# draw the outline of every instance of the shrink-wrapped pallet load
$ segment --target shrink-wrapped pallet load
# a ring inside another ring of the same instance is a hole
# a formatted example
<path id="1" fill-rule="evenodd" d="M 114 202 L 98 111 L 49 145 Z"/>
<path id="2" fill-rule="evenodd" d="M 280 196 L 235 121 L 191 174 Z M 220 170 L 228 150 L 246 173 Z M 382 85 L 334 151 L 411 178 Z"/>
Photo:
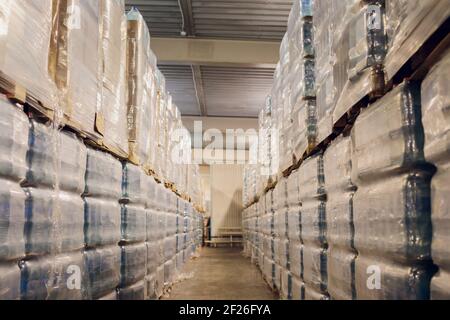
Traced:
<path id="1" fill-rule="evenodd" d="M 141 14 L 136 9 L 132 9 L 127 15 L 127 60 L 128 98 L 127 107 L 129 154 L 129 160 L 135 164 L 144 165 L 147 163 L 149 155 L 149 143 L 151 136 L 149 132 L 153 124 L 152 111 L 155 92 L 154 77 L 155 71 L 151 62 L 152 55 L 150 47 L 150 36 L 148 28 Z"/>
<path id="2" fill-rule="evenodd" d="M 127 102 L 126 100 L 127 94 L 126 70 L 127 54 L 127 26 L 124 0 L 100 0 L 100 28 L 101 58 L 100 62 L 101 82 L 101 104 L 97 113 L 97 129 L 103 134 L 103 142 L 108 149 L 116 154 L 126 158 L 128 154 Z"/>
<path id="3" fill-rule="evenodd" d="M 54 111 L 58 106 L 58 96 L 55 83 L 50 74 L 51 64 L 49 60 L 53 22 L 52 14 L 56 2 L 52 0 L 28 1 L 5 0 L 0 2 L 0 61 L 1 87 L 12 93 L 14 97 L 23 102 L 25 101 L 25 95 L 31 95 L 35 101 L 43 107 L 45 111 Z"/>
<path id="4" fill-rule="evenodd" d="M 358 189 L 353 198 L 353 216 L 355 231 L 354 246 L 358 253 L 355 265 L 355 286 L 357 299 L 428 299 L 430 295 L 430 280 L 435 271 L 431 258 L 431 245 L 432 237 L 431 218 L 430 181 L 435 169 L 424 160 L 424 135 L 421 117 L 420 85 L 413 82 L 404 82 L 378 101 L 364 110 L 357 120 L 352 132 L 352 182 L 356 183 Z"/>
<path id="5" fill-rule="evenodd" d="M 305 161 L 299 169 L 299 190 L 300 200 L 302 204 L 301 215 L 301 237 L 303 245 L 302 255 L 303 279 L 305 286 L 305 300 L 324 300 L 329 298 L 327 287 L 327 261 L 328 257 L 326 231 L 327 227 L 326 220 L 326 196 L 324 186 L 323 155 L 319 154 Z"/>
<path id="6" fill-rule="evenodd" d="M 101 106 L 101 94 L 102 80 L 100 67 L 101 63 L 100 10 L 100 2 L 96 1 L 62 0 L 55 0 L 54 25 L 52 33 L 52 43 L 50 55 L 51 67 L 51 74 L 57 85 L 61 112 L 60 116 L 64 115 L 64 122 L 94 140 L 99 141 L 101 134 L 96 126 L 101 117 L 97 117 L 97 112 Z"/>
<path id="7" fill-rule="evenodd" d="M 432 69 L 423 82 L 421 87 L 422 105 L 422 120 L 424 128 L 425 138 L 425 158 L 436 166 L 437 171 L 432 180 L 431 185 L 431 212 L 433 236 L 432 245 L 432 255 L 433 261 L 439 268 L 439 272 L 432 278 L 430 299 L 441 299 L 445 300 L 450 298 L 450 267 L 448 240 L 448 234 L 450 218 L 450 208 L 448 196 L 449 192 L 450 166 L 449 156 L 450 152 L 450 132 L 449 109 L 450 105 L 449 94 L 449 76 L 448 72 L 450 65 L 450 51 L 447 50 L 443 56 Z"/>
<path id="8" fill-rule="evenodd" d="M 408 60 L 423 46 L 433 33 L 439 29 L 450 16 L 450 7 L 448 1 L 436 0 L 385 0 L 386 4 L 386 23 L 388 39 L 388 43 L 387 54 L 385 63 L 386 75 L 387 80 L 392 80 L 397 73 Z"/>
<path id="9" fill-rule="evenodd" d="M 356 188 L 351 179 L 352 162 L 351 161 L 351 137 L 339 137 L 331 144 L 325 152 L 324 157 L 325 188 L 327 192 L 326 216 L 327 230 L 328 254 L 327 272 L 328 276 L 328 291 L 332 299 L 341 300 L 349 300 L 357 298 L 354 288 L 354 275 L 355 261 L 357 253 L 354 247 L 353 198 Z"/>

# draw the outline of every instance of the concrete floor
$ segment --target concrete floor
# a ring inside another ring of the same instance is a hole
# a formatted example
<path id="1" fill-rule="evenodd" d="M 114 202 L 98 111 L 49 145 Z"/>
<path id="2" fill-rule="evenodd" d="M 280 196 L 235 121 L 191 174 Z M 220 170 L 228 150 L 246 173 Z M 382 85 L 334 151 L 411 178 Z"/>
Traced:
<path id="1" fill-rule="evenodd" d="M 260 272 L 255 265 L 251 264 L 249 259 L 245 258 L 241 253 L 243 248 L 205 248 L 200 251 L 200 257 L 190 261 L 185 265 L 182 275 L 188 276 L 186 279 L 174 285 L 169 295 L 163 299 L 174 300 L 182 300 L 186 299 L 195 300 L 272 300 L 276 298 L 264 281 Z"/>

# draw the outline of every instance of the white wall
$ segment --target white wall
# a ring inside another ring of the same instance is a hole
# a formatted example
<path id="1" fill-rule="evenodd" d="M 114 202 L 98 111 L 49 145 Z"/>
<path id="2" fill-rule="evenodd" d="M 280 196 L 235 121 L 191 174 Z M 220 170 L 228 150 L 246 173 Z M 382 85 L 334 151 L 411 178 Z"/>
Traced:
<path id="1" fill-rule="evenodd" d="M 242 185 L 243 181 L 242 174 L 243 167 L 240 165 L 211 165 L 210 170 L 211 198 L 211 205 L 210 209 L 211 213 L 211 220 L 212 236 L 217 235 L 218 228 L 225 227 L 241 227 L 242 201 Z"/>

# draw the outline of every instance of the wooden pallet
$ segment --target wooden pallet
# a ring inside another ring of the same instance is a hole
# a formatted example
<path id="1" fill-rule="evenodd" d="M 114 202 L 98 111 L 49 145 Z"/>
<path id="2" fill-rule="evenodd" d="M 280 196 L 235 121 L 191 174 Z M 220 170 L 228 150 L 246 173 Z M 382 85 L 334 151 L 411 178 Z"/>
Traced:
<path id="1" fill-rule="evenodd" d="M 275 179 L 273 179 L 270 177 L 266 184 L 265 188 L 264 189 L 264 194 L 275 188 L 275 185 L 276 187 L 278 181 Z"/>

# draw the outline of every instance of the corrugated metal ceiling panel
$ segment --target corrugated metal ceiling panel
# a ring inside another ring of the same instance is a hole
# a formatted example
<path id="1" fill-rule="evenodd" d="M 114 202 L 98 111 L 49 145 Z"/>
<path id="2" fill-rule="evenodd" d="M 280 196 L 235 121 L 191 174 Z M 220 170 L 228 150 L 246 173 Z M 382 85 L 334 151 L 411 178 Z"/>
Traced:
<path id="1" fill-rule="evenodd" d="M 274 70 L 263 68 L 241 68 L 219 67 L 201 67 L 202 73 L 203 85 L 208 112 L 208 116 L 228 116 L 257 117 L 260 109 L 264 106 L 265 99 L 271 88 Z"/>
<path id="2" fill-rule="evenodd" d="M 197 116 L 200 115 L 200 111 L 193 80 L 192 70 L 190 66 L 168 65 L 158 65 L 159 68 L 166 78 L 166 83 L 168 91 L 172 95 L 174 103 L 177 105 L 183 115 L 193 115 Z"/>
<path id="3" fill-rule="evenodd" d="M 292 0 L 248 0 L 244 1 L 236 0 L 192 0 L 193 13 L 195 26 L 195 34 L 200 37 L 221 38 L 251 39 L 258 40 L 281 40 L 285 32 L 290 9 L 292 4 Z"/>

